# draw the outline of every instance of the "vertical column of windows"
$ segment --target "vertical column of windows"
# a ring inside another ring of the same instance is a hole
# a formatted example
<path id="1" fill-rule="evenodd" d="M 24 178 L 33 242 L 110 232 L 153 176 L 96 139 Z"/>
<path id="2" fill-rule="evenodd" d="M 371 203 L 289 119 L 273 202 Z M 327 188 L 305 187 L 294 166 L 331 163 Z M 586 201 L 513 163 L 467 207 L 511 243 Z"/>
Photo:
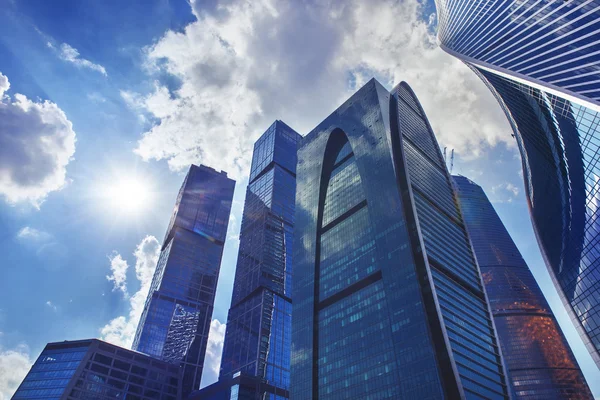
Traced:
<path id="1" fill-rule="evenodd" d="M 378 398 L 395 397 L 398 389 L 395 372 L 396 367 L 391 330 L 382 281 L 368 282 L 364 280 L 380 269 L 375 264 L 375 242 L 362 182 L 350 144 L 347 139 L 328 160 L 333 165 L 322 205 L 323 209 L 318 241 L 320 248 L 318 289 L 318 299 L 324 306 L 318 312 L 318 337 L 317 382 L 319 397 L 325 399 L 360 397 Z M 360 285 L 350 291 L 354 284 Z"/>
<path id="2" fill-rule="evenodd" d="M 441 313 L 460 380 L 467 395 L 475 394 L 493 398 L 504 399 L 507 395 L 507 389 L 495 333 L 486 301 L 482 290 L 480 273 L 474 261 L 466 230 L 463 225 L 449 177 L 444 166 L 440 166 L 441 153 L 420 106 L 413 104 L 416 100 L 407 100 L 413 95 L 401 86 L 398 90 L 398 110 L 400 131 L 404 138 L 405 159 L 410 176 L 414 202 L 434 284 Z"/>

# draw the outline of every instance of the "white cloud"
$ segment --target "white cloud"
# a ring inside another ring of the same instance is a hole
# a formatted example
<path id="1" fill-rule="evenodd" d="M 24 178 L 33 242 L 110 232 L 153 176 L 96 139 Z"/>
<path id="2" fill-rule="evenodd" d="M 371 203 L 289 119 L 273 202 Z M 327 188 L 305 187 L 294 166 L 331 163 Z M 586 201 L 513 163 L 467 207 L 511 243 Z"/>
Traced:
<path id="1" fill-rule="evenodd" d="M 506 188 L 509 192 L 512 192 L 515 197 L 519 194 L 519 190 L 516 186 L 511 183 L 507 183 Z"/>
<path id="2" fill-rule="evenodd" d="M 44 261 L 41 265 L 44 269 L 54 270 L 62 266 L 61 260 L 63 260 L 68 256 L 69 250 L 66 246 L 62 244 L 50 233 L 29 226 L 25 226 L 18 231 L 15 237 L 17 238 L 22 245 L 34 251 L 39 258 Z"/>
<path id="3" fill-rule="evenodd" d="M 467 67 L 438 48 L 427 17 L 421 15 L 422 8 L 417 0 L 356 0 L 338 3 L 290 2 L 280 0 L 246 1 L 237 2 L 217 1 L 213 8 L 198 0 L 192 4 L 198 20 L 188 25 L 183 32 L 170 31 L 147 50 L 147 70 L 168 72 L 180 80 L 181 86 L 173 92 L 159 82 L 151 94 L 133 96 L 137 108 L 141 104 L 157 122 L 139 141 L 135 152 L 145 159 L 166 159 L 172 169 L 183 169 L 193 162 L 201 162 L 229 172 L 235 177 L 246 176 L 253 142 L 275 119 L 281 118 L 304 135 L 371 77 L 375 76 L 389 86 L 405 79 L 415 90 L 421 100 L 442 145 L 454 148 L 466 158 L 479 156 L 489 147 L 501 142 L 514 146 L 506 120 L 491 93 Z"/>
<path id="4" fill-rule="evenodd" d="M 110 267 L 112 274 L 106 276 L 106 280 L 113 282 L 113 291 L 121 291 L 125 297 L 128 297 L 126 280 L 127 276 L 127 271 L 129 267 L 126 261 L 122 258 L 120 254 L 113 252 L 113 254 L 108 257 L 110 261 Z"/>
<path id="5" fill-rule="evenodd" d="M 27 226 L 26 226 L 19 230 L 16 236 L 19 239 L 29 241 L 41 242 L 45 242 L 53 239 L 53 236 L 47 232 Z"/>
<path id="6" fill-rule="evenodd" d="M 226 324 L 221 323 L 218 319 L 212 319 L 208 339 L 205 359 L 201 385 L 203 387 L 211 384 L 217 381 L 219 373 L 225 333 L 226 328 Z"/>
<path id="7" fill-rule="evenodd" d="M 144 100 L 142 96 L 137 93 L 130 91 L 125 90 L 121 90 L 120 93 L 121 98 L 122 98 L 129 107 L 133 109 L 143 109 L 144 107 Z"/>
<path id="8" fill-rule="evenodd" d="M 491 203 L 510 203 L 518 196 L 519 192 L 519 188 L 515 185 L 509 182 L 506 182 L 493 186 L 491 190 L 493 197 L 492 195 Z"/>
<path id="9" fill-rule="evenodd" d="M 0 347 L 0 400 L 6 400 L 10 399 L 30 369 L 33 362 L 30 358 L 28 346 L 21 345 L 12 350 L 5 350 Z"/>
<path id="10" fill-rule="evenodd" d="M 143 97 L 139 94 L 131 91 L 121 90 L 120 93 L 121 98 L 123 99 L 127 106 L 138 113 L 138 117 L 141 123 L 146 122 L 146 116 L 144 115 L 145 111 L 145 101 Z"/>
<path id="11" fill-rule="evenodd" d="M 54 304 L 49 300 L 44 303 L 51 309 L 55 312 L 59 310 L 58 309 L 56 305 Z"/>
<path id="12" fill-rule="evenodd" d="M 131 346 L 140 317 L 142 313 L 145 301 L 147 297 L 154 272 L 160 251 L 160 246 L 158 240 L 153 236 L 146 236 L 138 245 L 134 253 L 136 260 L 135 268 L 136 276 L 141 288 L 134 295 L 129 298 L 129 311 L 127 315 L 116 317 L 100 329 L 102 339 L 117 345 L 128 348 Z"/>
<path id="13" fill-rule="evenodd" d="M 97 92 L 87 93 L 87 98 L 91 101 L 95 102 L 96 103 L 104 103 L 107 101 L 106 98 L 99 93 Z"/>
<path id="14" fill-rule="evenodd" d="M 0 73 L 0 98 L 1 100 L 4 94 L 10 87 L 10 83 L 7 77 Z"/>
<path id="15" fill-rule="evenodd" d="M 62 43 L 58 48 L 54 46 L 51 42 L 47 42 L 47 46 L 57 52 L 58 56 L 63 60 L 72 63 L 80 68 L 87 68 L 98 72 L 107 77 L 106 69 L 102 65 L 96 64 L 88 60 L 81 57 L 78 50 L 66 43 Z"/>
<path id="16" fill-rule="evenodd" d="M 227 234 L 228 232 L 227 239 L 230 240 L 239 240 L 240 236 L 240 227 L 238 221 L 238 217 L 237 217 L 235 212 L 231 212 L 230 214 Z M 235 205 L 235 201 L 234 199 L 234 204 L 232 205 Z"/>
<path id="17" fill-rule="evenodd" d="M 7 96 L 0 98 L 0 194 L 11 204 L 24 201 L 28 201 L 38 208 L 49 193 L 61 189 L 66 183 L 66 168 L 75 151 L 76 136 L 71 123 L 61 109 L 54 103 L 47 101 L 32 101 L 22 94 L 15 94 L 12 99 Z M 0 73 L 0 91 L 6 90 L 9 84 L 8 79 Z"/>

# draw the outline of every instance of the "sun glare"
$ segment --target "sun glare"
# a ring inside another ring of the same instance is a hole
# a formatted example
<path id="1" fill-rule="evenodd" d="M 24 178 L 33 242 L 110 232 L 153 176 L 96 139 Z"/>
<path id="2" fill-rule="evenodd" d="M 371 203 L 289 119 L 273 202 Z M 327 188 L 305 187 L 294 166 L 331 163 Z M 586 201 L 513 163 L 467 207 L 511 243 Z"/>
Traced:
<path id="1" fill-rule="evenodd" d="M 133 213 L 143 210 L 148 206 L 151 199 L 151 192 L 148 184 L 139 178 L 126 178 L 124 179 L 120 179 L 108 185 L 105 193 L 107 201 L 109 201 L 112 207 L 122 212 Z"/>

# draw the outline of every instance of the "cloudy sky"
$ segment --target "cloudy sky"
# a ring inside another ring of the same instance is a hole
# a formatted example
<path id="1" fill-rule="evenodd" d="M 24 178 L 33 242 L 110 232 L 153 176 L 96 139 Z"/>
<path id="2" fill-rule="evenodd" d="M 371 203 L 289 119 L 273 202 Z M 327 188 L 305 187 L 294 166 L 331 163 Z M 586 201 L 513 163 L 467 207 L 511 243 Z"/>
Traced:
<path id="1" fill-rule="evenodd" d="M 238 181 L 222 267 L 203 384 L 211 383 L 216 378 L 237 253 L 239 228 L 253 141 L 276 119 L 281 119 L 304 135 L 372 76 L 389 88 L 404 79 L 413 87 L 430 119 L 442 147 L 455 148 L 455 170 L 483 185 L 547 296 L 597 397 L 600 393 L 600 375 L 568 319 L 542 261 L 532 230 L 524 195 L 519 156 L 507 122 L 488 90 L 464 65 L 438 49 L 435 39 L 435 8 L 432 1 L 407 0 L 293 1 L 265 0 L 103 0 L 0 0 L 0 247 L 2 275 L 0 282 L 0 400 L 9 398 L 47 342 L 97 337 L 129 347 L 148 289 L 160 246 L 183 175 L 190 163 L 202 163 L 227 172 Z"/>

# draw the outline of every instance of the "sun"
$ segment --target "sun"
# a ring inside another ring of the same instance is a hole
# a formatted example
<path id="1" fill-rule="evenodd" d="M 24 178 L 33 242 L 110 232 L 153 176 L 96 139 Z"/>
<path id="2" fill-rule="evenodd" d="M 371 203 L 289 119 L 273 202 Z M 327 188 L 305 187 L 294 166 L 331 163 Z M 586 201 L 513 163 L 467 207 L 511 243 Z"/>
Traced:
<path id="1" fill-rule="evenodd" d="M 149 206 L 151 199 L 151 189 L 148 181 L 140 177 L 128 177 L 124 178 L 117 178 L 114 182 L 108 183 L 104 189 L 104 197 L 111 207 L 122 213 L 126 213 L 133 214 L 144 210 Z"/>

